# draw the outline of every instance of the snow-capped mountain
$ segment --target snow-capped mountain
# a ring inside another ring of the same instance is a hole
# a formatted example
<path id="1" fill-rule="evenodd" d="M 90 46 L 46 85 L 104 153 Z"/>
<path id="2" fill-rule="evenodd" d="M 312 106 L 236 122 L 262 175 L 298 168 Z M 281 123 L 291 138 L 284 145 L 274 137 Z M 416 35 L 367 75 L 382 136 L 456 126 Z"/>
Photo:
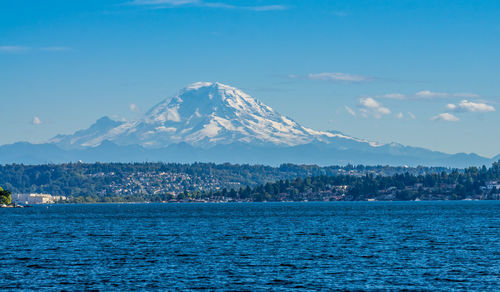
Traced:
<path id="1" fill-rule="evenodd" d="M 176 95 L 161 102 L 148 111 L 142 118 L 134 121 L 115 121 L 105 117 L 100 119 L 87 129 L 78 131 L 71 135 L 58 135 L 45 144 L 18 143 L 0 146 L 0 163 L 44 163 L 76 161 L 95 162 L 129 162 L 140 161 L 191 162 L 199 161 L 220 163 L 224 162 L 278 165 L 284 163 L 299 163 L 324 165 L 347 164 L 363 164 L 416 165 L 461 167 L 490 164 L 493 160 L 478 155 L 461 153 L 453 155 L 416 147 L 405 146 L 397 143 L 379 144 L 351 137 L 335 131 L 317 131 L 303 126 L 236 88 L 218 83 L 198 82 L 183 89 Z"/>
<path id="2" fill-rule="evenodd" d="M 378 145 L 335 132 L 317 131 L 300 125 L 291 119 L 280 114 L 268 106 L 247 94 L 233 87 L 219 83 L 203 82 L 197 82 L 183 89 L 176 95 L 161 102 L 148 111 L 142 119 L 129 122 L 117 122 L 105 117 L 99 120 L 87 130 L 79 131 L 72 135 L 54 137 L 50 142 L 66 148 L 96 147 L 105 141 L 110 141 L 119 145 L 140 145 L 147 148 L 159 148 L 168 146 L 173 144 L 184 143 L 197 147 L 208 148 L 217 145 L 225 145 L 233 143 L 240 143 L 256 145 L 296 146 L 314 142 L 331 143 L 340 139 L 349 142 L 355 142 L 373 146 Z"/>

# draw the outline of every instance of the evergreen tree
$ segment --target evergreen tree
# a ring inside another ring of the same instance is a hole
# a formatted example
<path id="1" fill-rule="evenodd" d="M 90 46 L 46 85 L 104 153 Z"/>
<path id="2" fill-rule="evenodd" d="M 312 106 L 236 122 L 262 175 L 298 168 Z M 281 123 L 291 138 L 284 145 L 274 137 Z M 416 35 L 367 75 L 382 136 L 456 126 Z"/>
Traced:
<path id="1" fill-rule="evenodd" d="M 11 204 L 11 192 L 7 190 L 4 190 L 1 186 L 0 189 L 0 204 L 4 204 L 7 205 Z"/>

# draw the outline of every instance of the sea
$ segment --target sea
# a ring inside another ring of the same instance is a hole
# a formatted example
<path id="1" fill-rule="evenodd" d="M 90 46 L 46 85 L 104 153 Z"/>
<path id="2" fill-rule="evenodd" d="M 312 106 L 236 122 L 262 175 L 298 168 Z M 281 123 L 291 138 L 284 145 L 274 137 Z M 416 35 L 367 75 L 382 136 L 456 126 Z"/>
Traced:
<path id="1" fill-rule="evenodd" d="M 15 209 L 0 209 L 0 289 L 6 290 L 95 291 L 129 291 L 138 290 L 157 291 L 198 290 L 221 291 L 319 291 L 343 290 L 354 291 L 412 290 L 419 291 L 500 291 L 500 201 L 464 201 L 422 202 L 325 202 L 281 203 L 202 203 L 38 205 L 29 208 Z"/>

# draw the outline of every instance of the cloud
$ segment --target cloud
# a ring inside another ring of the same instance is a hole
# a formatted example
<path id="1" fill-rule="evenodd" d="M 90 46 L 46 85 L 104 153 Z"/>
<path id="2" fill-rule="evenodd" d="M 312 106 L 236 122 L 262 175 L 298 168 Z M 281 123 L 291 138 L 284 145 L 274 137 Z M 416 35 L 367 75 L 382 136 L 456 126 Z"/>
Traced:
<path id="1" fill-rule="evenodd" d="M 416 97 L 425 98 L 438 98 L 447 97 L 450 95 L 446 93 L 443 93 L 433 92 L 426 90 L 424 91 L 420 91 L 415 94 Z"/>
<path id="2" fill-rule="evenodd" d="M 405 118 L 404 117 L 404 115 L 401 111 L 400 113 L 396 114 L 396 118 L 401 119 Z"/>
<path id="3" fill-rule="evenodd" d="M 311 73 L 306 76 L 306 79 L 313 80 L 318 80 L 332 82 L 337 82 L 358 83 L 372 81 L 374 78 L 366 76 L 350 74 L 337 72 L 325 72 L 321 73 L 317 73 L 315 74 Z"/>
<path id="4" fill-rule="evenodd" d="M 431 100 L 435 99 L 454 98 L 471 98 L 475 99 L 481 97 L 477 94 L 471 93 L 452 93 L 438 92 L 434 92 L 427 90 L 423 90 L 411 95 L 407 95 L 399 93 L 392 93 L 380 95 L 374 97 L 388 99 L 411 100 L 409 99 L 418 100 Z"/>
<path id="5" fill-rule="evenodd" d="M 416 120 L 416 117 L 413 113 L 409 112 L 407 113 L 410 118 L 414 120 L 415 118 Z"/>
<path id="6" fill-rule="evenodd" d="M 34 125 L 38 125 L 42 124 L 42 122 L 40 118 L 36 116 L 34 116 L 31 123 Z"/>
<path id="7" fill-rule="evenodd" d="M 359 105 L 362 116 L 366 118 L 370 116 L 371 116 L 378 119 L 382 117 L 383 115 L 387 115 L 391 113 L 391 112 L 388 108 L 383 106 L 378 102 L 374 99 L 370 97 L 360 98 L 360 103 Z"/>
<path id="8" fill-rule="evenodd" d="M 23 46 L 0 46 L 0 52 L 9 53 L 18 53 L 27 51 L 31 48 Z"/>
<path id="9" fill-rule="evenodd" d="M 131 2 L 130 3 L 130 4 L 135 5 L 160 5 L 164 4 L 168 5 L 177 6 L 191 4 L 198 4 L 202 2 L 198 0 L 135 0 Z"/>
<path id="10" fill-rule="evenodd" d="M 346 111 L 351 115 L 351 116 L 356 117 L 356 113 L 353 109 L 348 106 L 345 106 Z"/>
<path id="11" fill-rule="evenodd" d="M 225 3 L 221 2 L 210 2 L 199 0 L 135 0 L 126 4 L 132 5 L 147 6 L 151 6 L 157 9 L 168 8 L 182 6 L 208 7 L 211 8 L 234 9 L 248 10 L 253 11 L 270 11 L 285 10 L 290 8 L 284 5 L 269 5 L 247 6 L 238 6 Z"/>
<path id="12" fill-rule="evenodd" d="M 454 115 L 449 113 L 442 113 L 438 115 L 431 118 L 431 120 L 438 121 L 456 122 L 458 122 L 460 119 Z"/>
<path id="13" fill-rule="evenodd" d="M 241 8 L 249 10 L 258 11 L 274 11 L 285 10 L 289 9 L 289 7 L 284 5 L 264 5 L 262 6 L 251 6 L 241 7 Z"/>
<path id="14" fill-rule="evenodd" d="M 378 98 L 395 99 L 405 99 L 408 97 L 404 95 L 399 93 L 389 93 L 391 94 L 387 94 L 376 96 Z"/>
<path id="15" fill-rule="evenodd" d="M 129 105 L 129 109 L 133 112 L 137 113 L 141 113 L 141 111 L 139 107 L 135 104 L 134 105 L 133 103 Z"/>
<path id="16" fill-rule="evenodd" d="M 471 102 L 466 100 L 462 100 L 460 103 L 456 104 L 447 104 L 446 108 L 453 111 L 458 112 L 478 112 L 482 113 L 487 112 L 493 112 L 497 110 L 492 106 L 484 103 L 479 103 Z"/>
<path id="17" fill-rule="evenodd" d="M 55 52 L 66 51 L 70 49 L 71 48 L 59 46 L 40 47 L 38 48 L 34 47 L 20 46 L 0 46 L 0 53 L 22 53 L 35 50 L 51 52 Z"/>
<path id="18" fill-rule="evenodd" d="M 472 93 L 452 93 L 434 92 L 426 90 L 422 91 L 420 91 L 416 93 L 414 97 L 417 98 L 427 99 L 448 98 L 462 98 L 466 97 L 471 98 L 479 98 L 479 95 Z"/>

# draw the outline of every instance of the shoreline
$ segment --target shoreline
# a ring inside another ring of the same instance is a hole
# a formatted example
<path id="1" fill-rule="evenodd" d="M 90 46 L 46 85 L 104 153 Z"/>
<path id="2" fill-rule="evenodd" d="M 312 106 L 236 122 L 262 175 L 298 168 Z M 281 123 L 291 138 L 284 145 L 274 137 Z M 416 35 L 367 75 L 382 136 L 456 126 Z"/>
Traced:
<path id="1" fill-rule="evenodd" d="M 200 201 L 186 201 L 164 202 L 95 202 L 73 203 L 63 203 L 41 204 L 29 204 L 24 206 L 16 207 L 3 207 L 6 208 L 19 208 L 39 206 L 51 206 L 74 205 L 124 205 L 155 204 L 159 205 L 180 204 L 263 204 L 286 203 L 394 203 L 413 202 L 418 203 L 441 202 L 499 202 L 500 200 L 480 200 L 476 199 L 470 200 L 464 199 L 462 200 L 393 200 L 377 200 L 349 201 L 208 201 L 204 202 Z"/>

